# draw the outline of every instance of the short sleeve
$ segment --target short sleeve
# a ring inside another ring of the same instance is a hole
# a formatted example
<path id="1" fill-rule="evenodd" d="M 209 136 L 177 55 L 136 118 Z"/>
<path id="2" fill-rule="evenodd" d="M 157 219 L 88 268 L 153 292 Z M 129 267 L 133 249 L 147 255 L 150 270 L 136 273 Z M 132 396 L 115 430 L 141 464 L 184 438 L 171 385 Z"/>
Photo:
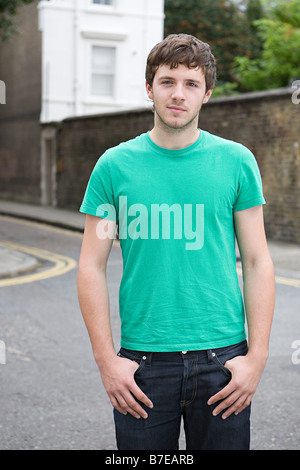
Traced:
<path id="1" fill-rule="evenodd" d="M 260 172 L 255 157 L 249 150 L 244 147 L 244 152 L 242 152 L 240 169 L 238 179 L 237 192 L 236 199 L 233 206 L 233 211 L 241 211 L 258 205 L 262 205 L 266 203 L 265 199 L 264 199 L 262 182 Z"/>
<path id="2" fill-rule="evenodd" d="M 106 218 L 110 220 L 116 220 L 116 214 L 113 190 L 109 166 L 109 157 L 107 153 L 104 153 L 99 159 L 94 168 L 90 177 L 85 193 L 80 209 L 80 212 L 100 217 Z"/>

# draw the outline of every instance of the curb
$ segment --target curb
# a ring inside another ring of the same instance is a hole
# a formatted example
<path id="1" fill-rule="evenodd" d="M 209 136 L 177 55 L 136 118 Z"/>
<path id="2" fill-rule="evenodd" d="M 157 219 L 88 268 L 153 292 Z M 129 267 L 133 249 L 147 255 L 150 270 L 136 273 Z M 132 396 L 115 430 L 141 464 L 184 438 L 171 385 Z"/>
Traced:
<path id="1" fill-rule="evenodd" d="M 0 242 L 0 279 L 12 277 L 29 272 L 35 269 L 39 266 L 38 260 L 34 257 L 23 252 L 12 249 L 8 247 L 4 244 Z"/>

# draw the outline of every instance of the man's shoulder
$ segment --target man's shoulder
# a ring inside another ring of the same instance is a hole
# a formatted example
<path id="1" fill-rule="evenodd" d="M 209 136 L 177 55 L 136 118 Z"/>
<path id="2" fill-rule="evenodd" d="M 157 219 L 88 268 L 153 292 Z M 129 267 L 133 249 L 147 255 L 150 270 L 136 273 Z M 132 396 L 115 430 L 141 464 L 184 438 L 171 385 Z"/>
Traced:
<path id="1" fill-rule="evenodd" d="M 139 155 L 141 151 L 146 145 L 146 134 L 141 134 L 141 135 L 126 141 L 120 143 L 107 149 L 98 159 L 95 166 L 94 171 L 98 172 L 107 169 L 107 171 L 111 171 L 112 168 L 118 168 L 123 165 L 124 159 L 128 159 Z"/>
<path id="2" fill-rule="evenodd" d="M 243 143 L 232 140 L 212 134 L 208 132 L 205 132 L 206 136 L 206 150 L 221 158 L 229 163 L 239 164 L 253 161 L 255 158 L 251 150 L 245 145 Z"/>
<path id="3" fill-rule="evenodd" d="M 226 150 L 231 149 L 234 151 L 241 152 L 251 153 L 249 149 L 243 144 L 239 142 L 226 138 L 213 134 L 207 131 L 205 131 L 205 133 L 207 145 L 211 146 L 215 146 L 217 148 Z"/>
<path id="4" fill-rule="evenodd" d="M 119 156 L 121 156 L 129 152 L 135 153 L 136 152 L 140 151 L 146 144 L 146 135 L 148 134 L 144 133 L 142 134 L 137 136 L 133 138 L 123 142 L 121 142 L 117 145 L 110 148 L 103 154 L 111 158 L 115 158 Z"/>

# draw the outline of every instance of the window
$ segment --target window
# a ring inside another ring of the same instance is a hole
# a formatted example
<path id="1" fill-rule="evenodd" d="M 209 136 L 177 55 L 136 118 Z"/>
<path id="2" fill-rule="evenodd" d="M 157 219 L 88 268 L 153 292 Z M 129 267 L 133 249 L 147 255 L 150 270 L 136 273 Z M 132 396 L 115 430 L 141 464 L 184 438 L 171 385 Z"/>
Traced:
<path id="1" fill-rule="evenodd" d="M 96 4 L 108 5 L 112 5 L 113 0 L 93 0 L 93 3 Z"/>
<path id="2" fill-rule="evenodd" d="M 92 95 L 102 96 L 107 97 L 113 97 L 114 93 L 115 62 L 115 52 L 116 52 L 114 47 L 110 47 L 92 46 L 92 74 L 91 91 Z"/>

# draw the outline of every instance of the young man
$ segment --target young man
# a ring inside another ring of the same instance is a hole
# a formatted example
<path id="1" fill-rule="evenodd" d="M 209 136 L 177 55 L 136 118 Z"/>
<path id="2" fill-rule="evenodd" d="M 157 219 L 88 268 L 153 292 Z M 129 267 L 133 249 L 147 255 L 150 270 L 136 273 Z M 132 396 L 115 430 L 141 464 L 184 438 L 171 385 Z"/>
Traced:
<path id="1" fill-rule="evenodd" d="M 154 128 L 149 132 L 109 150 L 99 159 L 91 176 L 81 209 L 87 215 L 78 275 L 78 293 L 81 307 L 103 383 L 114 408 L 118 450 L 177 450 L 181 416 L 184 420 L 187 449 L 249 449 L 250 405 L 266 362 L 274 304 L 274 275 L 265 237 L 262 206 L 264 202 L 259 171 L 252 153 L 242 145 L 212 135 L 198 128 L 198 116 L 203 103 L 209 101 L 215 82 L 215 61 L 208 45 L 189 35 L 170 35 L 152 49 L 148 57 L 146 73 L 147 94 L 154 104 Z M 106 278 L 106 266 L 116 225 L 118 225 L 124 267 L 119 296 L 121 323 L 121 349 L 116 355 L 110 327 L 109 300 Z M 236 273 L 235 234 L 242 258 L 244 288 L 244 305 Z M 245 331 L 245 310 L 248 324 L 248 344 Z"/>

